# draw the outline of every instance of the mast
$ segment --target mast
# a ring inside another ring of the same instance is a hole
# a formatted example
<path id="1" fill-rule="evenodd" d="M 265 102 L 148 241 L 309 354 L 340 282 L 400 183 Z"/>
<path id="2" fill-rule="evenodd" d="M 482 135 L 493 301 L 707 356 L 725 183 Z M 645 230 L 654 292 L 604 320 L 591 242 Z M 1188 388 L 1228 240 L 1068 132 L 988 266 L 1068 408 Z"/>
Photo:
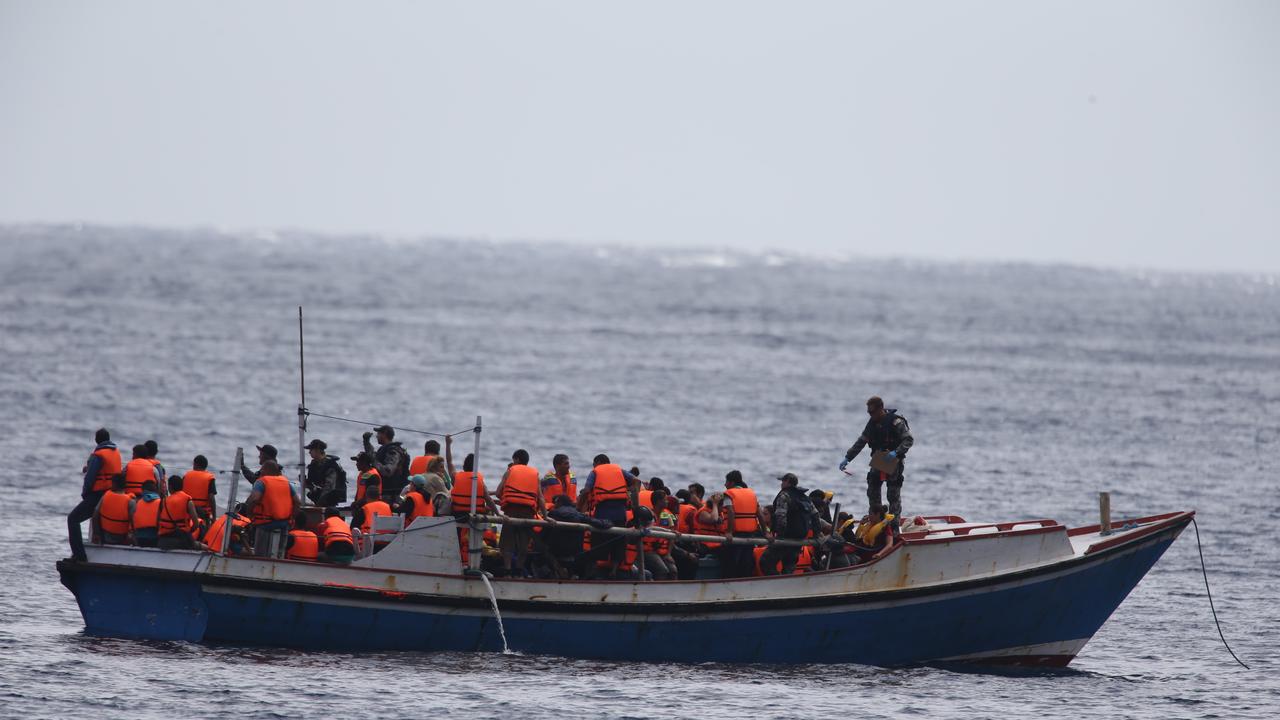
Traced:
<path id="1" fill-rule="evenodd" d="M 302 502 L 306 503 L 307 496 L 306 479 L 306 429 L 307 415 L 305 399 L 305 367 L 303 321 L 303 308 L 299 305 L 298 313 L 299 356 L 300 370 L 300 403 L 298 407 L 299 457 L 299 478 L 298 485 Z"/>
<path id="2" fill-rule="evenodd" d="M 473 519 L 477 517 L 477 494 L 480 476 L 479 454 L 480 448 L 481 416 L 477 416 L 474 431 L 474 444 L 471 485 L 470 512 L 468 539 L 468 566 L 471 570 L 479 571 L 481 566 L 480 558 L 483 533 L 478 523 Z"/>

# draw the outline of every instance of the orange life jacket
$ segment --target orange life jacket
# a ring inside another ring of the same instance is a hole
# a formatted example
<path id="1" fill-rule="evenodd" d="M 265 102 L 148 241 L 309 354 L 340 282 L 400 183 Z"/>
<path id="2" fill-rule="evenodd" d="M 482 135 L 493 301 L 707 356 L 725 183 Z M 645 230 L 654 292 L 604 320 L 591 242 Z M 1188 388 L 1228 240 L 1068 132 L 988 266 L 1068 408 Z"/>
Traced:
<path id="1" fill-rule="evenodd" d="M 710 512 L 709 507 L 705 506 L 695 511 L 693 515 L 693 533 L 700 535 L 723 535 L 724 521 L 723 517 L 718 523 L 709 523 L 701 518 L 701 514 L 703 510 Z M 712 549 L 720 547 L 721 543 L 715 542 L 705 542 L 705 546 Z"/>
<path id="2" fill-rule="evenodd" d="M 293 511 L 292 496 L 292 491 L 287 479 L 281 475 L 261 476 L 257 479 L 264 484 L 262 496 L 254 507 L 253 520 L 254 525 L 290 519 Z"/>
<path id="3" fill-rule="evenodd" d="M 341 517 L 334 516 L 325 519 L 319 528 L 324 547 L 326 551 L 335 543 L 343 542 L 354 547 L 354 542 L 350 527 Z"/>
<path id="4" fill-rule="evenodd" d="M 305 530 L 295 530 L 290 531 L 289 535 L 293 541 L 286 554 L 286 559 L 309 561 L 317 560 L 318 553 L 318 539 L 313 531 Z"/>
<path id="5" fill-rule="evenodd" d="M 810 571 L 813 567 L 813 546 L 806 545 L 802 547 L 795 570 L 795 574 L 801 574 Z"/>
<path id="6" fill-rule="evenodd" d="M 215 478 L 214 474 L 204 470 L 190 470 L 183 477 L 183 491 L 187 493 L 198 509 L 206 513 L 211 513 L 213 509 L 210 500 L 209 489 Z"/>
<path id="7" fill-rule="evenodd" d="M 122 471 L 122 458 L 117 448 L 96 448 L 92 454 L 100 458 L 101 464 L 98 473 L 95 478 L 91 491 L 95 492 L 111 490 L 111 479 Z"/>
<path id="8" fill-rule="evenodd" d="M 614 535 L 601 533 L 601 544 L 611 541 L 626 543 L 626 551 L 624 559 L 618 563 L 618 569 L 627 570 L 636 563 L 636 542 L 634 537 L 622 537 Z M 592 533 L 588 531 L 584 535 L 584 552 L 592 549 Z M 607 570 L 609 566 L 609 559 L 601 559 L 596 561 L 597 568 Z M 631 511 L 627 511 L 628 522 L 631 520 Z"/>
<path id="9" fill-rule="evenodd" d="M 684 503 L 679 506 L 679 510 L 677 526 L 677 531 L 681 533 L 694 533 L 694 517 L 701 507 L 688 503 Z"/>
<path id="10" fill-rule="evenodd" d="M 471 513 L 471 504 L 472 480 L 476 473 L 470 471 L 460 471 L 454 479 L 454 483 L 451 493 L 452 513 Z M 485 507 L 483 498 L 488 494 L 485 487 L 483 473 L 480 473 L 476 490 L 477 504 L 477 510 L 483 512 Z"/>
<path id="11" fill-rule="evenodd" d="M 132 496 L 124 492 L 108 491 L 101 499 L 98 521 L 100 530 L 115 535 L 125 535 L 129 532 L 131 524 L 129 505 Z"/>
<path id="12" fill-rule="evenodd" d="M 434 455 L 421 455 L 413 458 L 408 471 L 409 475 L 425 474 L 431 462 L 438 456 Z"/>
<path id="13" fill-rule="evenodd" d="M 644 536 L 643 542 L 646 552 L 653 552 L 661 556 L 665 556 L 669 554 L 670 550 L 670 542 L 669 538 L 664 537 Z"/>
<path id="14" fill-rule="evenodd" d="M 593 471 L 595 475 L 592 490 L 593 505 L 606 501 L 627 500 L 629 496 L 628 484 L 621 467 L 616 464 L 610 463 L 596 466 Z"/>
<path id="15" fill-rule="evenodd" d="M 813 568 L 813 547 L 805 545 L 801 549 L 793 574 L 802 574 L 809 571 Z M 755 575 L 759 576 L 763 575 L 761 564 L 761 557 L 767 546 L 755 546 L 753 550 L 755 561 Z M 778 565 L 775 566 L 775 570 L 780 570 L 782 562 L 778 561 Z"/>
<path id="16" fill-rule="evenodd" d="M 366 489 L 365 478 L 369 476 L 377 477 L 377 482 L 373 486 L 375 490 L 374 497 L 381 497 L 382 478 L 379 471 L 375 468 L 358 473 L 355 501 L 364 500 Z"/>
<path id="17" fill-rule="evenodd" d="M 188 511 L 188 504 L 192 499 L 186 492 L 180 490 L 172 493 L 161 500 L 161 506 L 159 515 L 158 534 L 163 535 L 168 535 L 180 530 L 189 532 L 192 528 L 194 523 Z"/>
<path id="18" fill-rule="evenodd" d="M 757 517 L 758 501 L 754 492 L 748 488 L 737 487 L 728 489 L 724 493 L 731 498 L 735 514 L 733 533 L 745 533 L 757 531 L 759 527 Z"/>
<path id="19" fill-rule="evenodd" d="M 381 500 L 371 500 L 362 505 L 364 517 L 361 526 L 362 532 L 366 535 L 370 534 L 374 515 L 389 516 L 393 514 L 389 505 L 385 502 Z M 382 533 L 394 532 L 383 530 Z"/>
<path id="20" fill-rule="evenodd" d="M 148 501 L 139 496 L 136 500 L 132 521 L 132 527 L 135 531 L 145 529 L 158 530 L 159 522 L 159 516 L 162 505 L 163 499 L 159 498 Z"/>
<path id="21" fill-rule="evenodd" d="M 645 507 L 653 510 L 652 499 L 653 491 L 641 488 L 638 493 L 638 500 L 641 507 Z"/>
<path id="22" fill-rule="evenodd" d="M 406 495 L 406 499 L 411 499 L 413 503 L 412 509 L 406 517 L 405 526 L 411 523 L 418 517 L 435 517 L 434 504 L 426 498 L 424 494 L 417 490 L 413 490 Z"/>
<path id="23" fill-rule="evenodd" d="M 205 534 L 203 541 L 208 546 L 215 552 L 222 552 L 223 535 L 228 515 L 224 513 L 216 519 L 209 529 Z M 243 528 L 249 524 L 249 519 L 236 513 L 232 521 L 232 528 Z"/>
<path id="24" fill-rule="evenodd" d="M 511 505 L 524 506 L 536 509 L 540 480 L 540 475 L 536 469 L 527 465 L 513 465 L 508 469 L 500 500 L 503 506 Z"/>
<path id="25" fill-rule="evenodd" d="M 126 483 L 125 490 L 131 495 L 141 495 L 143 483 L 150 480 L 156 480 L 155 466 L 150 460 L 143 458 L 133 458 L 125 465 L 124 470 Z"/>
<path id="26" fill-rule="evenodd" d="M 558 495 L 562 494 L 566 495 L 576 502 L 577 496 L 576 479 L 571 471 L 568 476 L 562 479 L 553 474 L 549 474 L 543 478 L 543 496 L 546 509 L 551 510 L 554 506 L 554 498 Z M 555 484 L 548 485 L 544 482 L 549 478 L 554 478 Z"/>

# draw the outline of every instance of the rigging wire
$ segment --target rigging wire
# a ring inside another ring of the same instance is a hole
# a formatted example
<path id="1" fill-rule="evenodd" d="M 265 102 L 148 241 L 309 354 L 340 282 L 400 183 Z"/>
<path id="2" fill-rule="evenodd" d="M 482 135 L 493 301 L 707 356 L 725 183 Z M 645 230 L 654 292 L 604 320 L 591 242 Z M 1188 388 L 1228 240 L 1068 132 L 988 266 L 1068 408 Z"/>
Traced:
<path id="1" fill-rule="evenodd" d="M 437 437 L 449 437 L 475 431 L 476 427 L 473 425 L 451 433 L 444 433 L 387 425 L 395 430 Z M 380 423 L 360 420 L 344 417 L 328 415 L 314 412 L 304 408 L 303 410 L 306 415 L 311 416 L 356 424 L 371 426 L 380 426 L 384 424 Z"/>

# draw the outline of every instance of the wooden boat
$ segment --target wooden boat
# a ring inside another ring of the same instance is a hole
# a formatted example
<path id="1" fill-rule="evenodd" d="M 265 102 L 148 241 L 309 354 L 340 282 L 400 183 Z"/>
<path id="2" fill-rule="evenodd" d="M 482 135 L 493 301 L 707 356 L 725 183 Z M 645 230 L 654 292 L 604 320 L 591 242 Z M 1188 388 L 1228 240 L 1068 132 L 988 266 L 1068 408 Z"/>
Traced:
<path id="1" fill-rule="evenodd" d="M 864 564 L 798 575 L 720 580 L 642 582 L 490 579 L 462 571 L 454 518 L 419 518 L 380 552 L 346 566 L 195 551 L 90 545 L 87 562 L 60 561 L 57 570 L 79 603 L 88 633 L 107 636 L 322 649 L 501 651 L 506 643 L 514 652 L 639 661 L 811 663 L 842 662 L 887 666 L 927 663 L 966 662 L 1062 667 L 1071 662 L 1193 518 L 1195 512 L 1183 511 L 1129 520 L 1113 532 L 1098 526 L 1068 528 L 1052 520 L 972 524 L 957 517 L 932 518 L 927 531 L 908 532 Z"/>

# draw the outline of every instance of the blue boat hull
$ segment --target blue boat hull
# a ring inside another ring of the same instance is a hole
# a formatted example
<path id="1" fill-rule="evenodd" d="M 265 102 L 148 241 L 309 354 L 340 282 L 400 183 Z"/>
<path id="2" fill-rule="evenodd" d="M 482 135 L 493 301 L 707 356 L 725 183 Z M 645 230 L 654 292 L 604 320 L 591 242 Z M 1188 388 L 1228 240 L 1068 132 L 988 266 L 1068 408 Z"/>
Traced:
<path id="1" fill-rule="evenodd" d="M 641 614 L 562 612 L 545 603 L 535 610 L 526 603 L 501 603 L 509 648 L 524 653 L 644 661 L 808 663 L 843 662 L 891 666 L 951 660 L 1061 666 L 1067 664 L 1169 547 L 1185 523 L 1123 546 L 1044 570 L 932 590 L 852 596 L 817 605 L 783 597 L 751 609 L 668 608 Z M 65 562 L 58 566 L 80 605 L 89 634 L 323 649 L 411 650 L 501 651 L 502 643 L 494 617 L 475 608 L 333 588 L 275 594 L 269 587 L 222 586 L 210 578 L 138 574 Z M 1058 645 L 1066 650 L 1035 652 Z"/>

